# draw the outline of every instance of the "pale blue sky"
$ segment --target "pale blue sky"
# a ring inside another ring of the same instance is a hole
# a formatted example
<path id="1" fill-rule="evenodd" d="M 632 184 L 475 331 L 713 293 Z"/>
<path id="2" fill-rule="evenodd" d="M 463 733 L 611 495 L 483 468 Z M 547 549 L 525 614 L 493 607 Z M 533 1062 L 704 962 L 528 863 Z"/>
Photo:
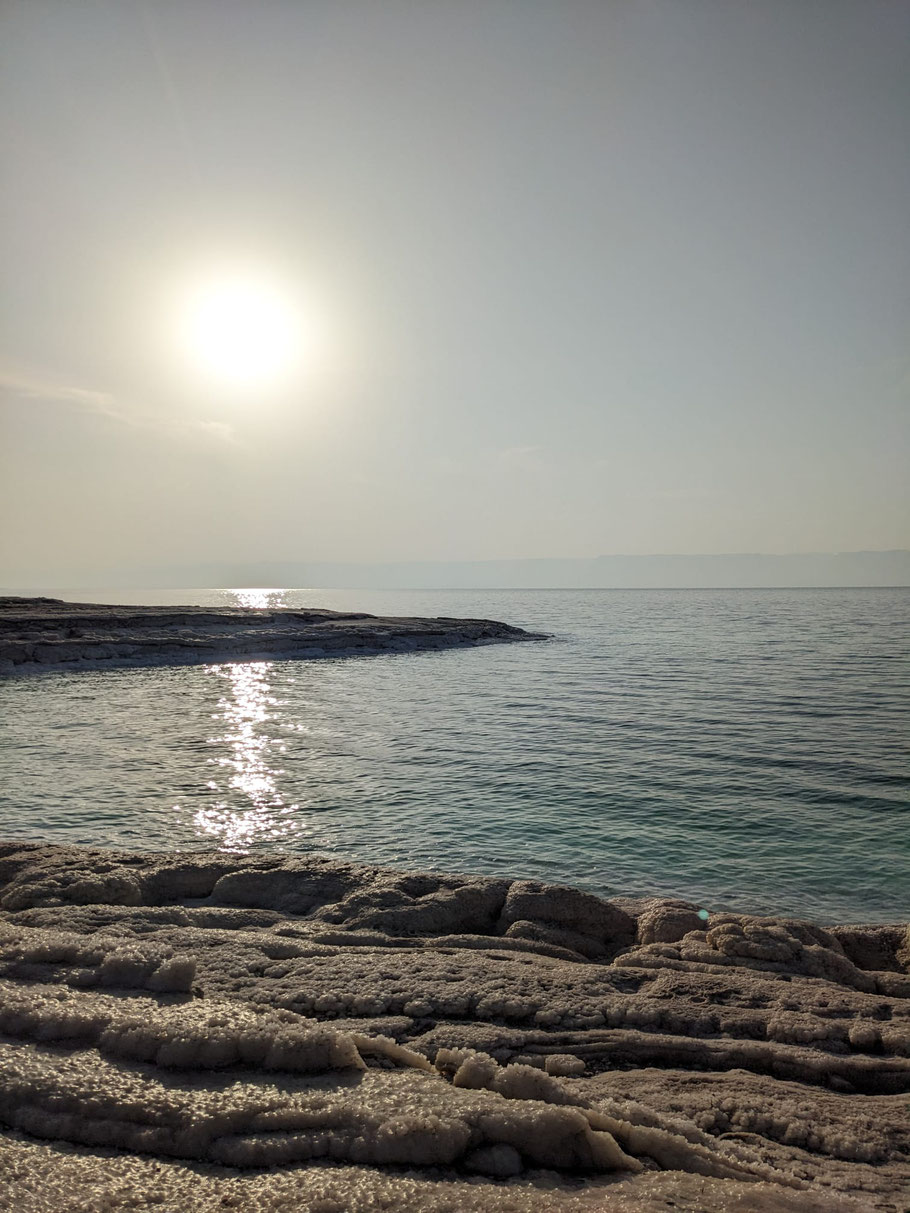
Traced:
<path id="1" fill-rule="evenodd" d="M 0 9 L 0 126 L 3 146 L 0 508 L 7 585 L 50 569 L 65 584 L 86 567 L 210 560 L 442 560 L 650 553 L 786 552 L 910 547 L 908 301 L 910 186 L 910 5 L 884 0 L 427 0 L 423 3 L 194 0 L 19 0 Z M 190 367 L 175 335 L 179 293 L 219 264 L 261 268 L 304 302 L 322 336 L 321 354 L 296 374 L 270 385 L 216 387 Z"/>

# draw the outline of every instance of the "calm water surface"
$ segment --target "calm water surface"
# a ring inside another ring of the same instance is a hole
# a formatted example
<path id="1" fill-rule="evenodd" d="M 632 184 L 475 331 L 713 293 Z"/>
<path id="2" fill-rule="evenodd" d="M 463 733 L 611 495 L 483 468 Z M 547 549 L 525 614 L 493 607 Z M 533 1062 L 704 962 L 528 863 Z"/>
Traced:
<path id="1" fill-rule="evenodd" d="M 288 591 L 54 592 L 60 597 L 121 601 L 312 605 L 386 613 L 489 617 L 554 634 L 549 642 L 426 654 L 52 674 L 0 682 L 0 836 L 154 849 L 313 850 L 385 865 L 525 876 L 570 883 L 607 895 L 678 894 L 710 907 L 795 914 L 821 921 L 884 921 L 910 914 L 910 590 L 376 592 Z"/>

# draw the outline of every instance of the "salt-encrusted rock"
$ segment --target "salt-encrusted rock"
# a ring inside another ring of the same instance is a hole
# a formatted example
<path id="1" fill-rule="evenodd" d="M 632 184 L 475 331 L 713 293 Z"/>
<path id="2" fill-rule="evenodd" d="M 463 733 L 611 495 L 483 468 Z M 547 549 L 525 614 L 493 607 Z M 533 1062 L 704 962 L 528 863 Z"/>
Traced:
<path id="1" fill-rule="evenodd" d="M 901 931 L 902 937 L 896 949 L 895 956 L 896 963 L 906 972 L 910 972 L 910 926 L 906 926 L 897 929 Z"/>
<path id="2" fill-rule="evenodd" d="M 0 843 L 0 1166 L 0 1207 L 13 1189 L 18 1213 L 47 1213 L 70 1203 L 58 1176 L 84 1184 L 86 1213 L 131 1201 L 195 1207 L 327 1207 L 342 1213 L 385 1205 L 410 1210 L 646 1210 L 650 1209 L 893 1213 L 910 1183 L 910 999 L 905 927 L 832 927 L 719 912 L 703 924 L 686 902 L 615 902 L 536 882 L 394 872 L 308 856 L 157 855 Z M 318 1162 L 341 1168 L 349 1187 L 332 1187 Z M 38 1139 L 59 1143 L 52 1162 Z"/>
<path id="3" fill-rule="evenodd" d="M 886 925 L 863 927 L 842 926 L 830 928 L 829 933 L 856 967 L 864 970 L 904 972 L 910 968 L 910 934 L 901 924 Z M 898 953 L 906 945 L 906 955 L 899 959 Z"/>
<path id="4" fill-rule="evenodd" d="M 505 928 L 520 921 L 545 924 L 549 928 L 555 928 L 572 933 L 567 938 L 585 937 L 612 954 L 632 943 L 636 932 L 635 920 L 618 906 L 586 892 L 568 887 L 542 884 L 533 880 L 512 881 L 502 910 L 501 923 Z"/>
<path id="5" fill-rule="evenodd" d="M 472 1151 L 465 1157 L 465 1164 L 469 1170 L 498 1178 L 507 1178 L 520 1174 L 523 1169 L 521 1155 L 514 1147 L 503 1144 L 487 1146 Z"/>
<path id="6" fill-rule="evenodd" d="M 86 1213 L 123 1209 L 236 1210 L 306 1210 L 310 1213 L 374 1213 L 378 1208 L 403 1213 L 644 1213 L 697 1213 L 723 1209 L 725 1213 L 860 1213 L 861 1203 L 830 1191 L 790 1190 L 770 1182 L 732 1185 L 726 1181 L 682 1172 L 649 1171 L 617 1181 L 615 1175 L 564 1180 L 552 1171 L 529 1171 L 507 1183 L 477 1174 L 386 1171 L 362 1163 L 224 1170 L 210 1165 L 137 1154 L 84 1151 L 13 1134 L 0 1136 L 0 1191 L 14 1190 L 16 1213 L 58 1213 L 62 1209 L 78 1208 Z"/>
<path id="7" fill-rule="evenodd" d="M 59 668 L 76 669 L 103 666 L 189 664 L 269 658 L 311 658 L 383 652 L 401 652 L 538 639 L 543 637 L 497 621 L 465 619 L 380 618 L 368 614 L 308 609 L 125 606 L 63 602 L 55 599 L 0 597 L 0 675 Z"/>
<path id="8" fill-rule="evenodd" d="M 615 953 L 616 949 L 603 942 L 598 938 L 565 928 L 529 920 L 519 919 L 508 926 L 504 935 L 510 940 L 526 940 L 545 945 L 550 949 L 552 954 L 563 954 L 570 959 L 608 960 Z"/>
<path id="9" fill-rule="evenodd" d="M 583 1060 L 570 1054 L 552 1054 L 546 1057 L 544 1064 L 545 1071 L 549 1075 L 559 1077 L 566 1077 L 583 1075 L 585 1071 L 585 1064 Z"/>
<path id="10" fill-rule="evenodd" d="M 654 900 L 650 902 L 637 919 L 637 942 L 641 944 L 677 942 L 691 931 L 704 931 L 707 924 L 699 914 L 695 906 L 687 902 Z"/>

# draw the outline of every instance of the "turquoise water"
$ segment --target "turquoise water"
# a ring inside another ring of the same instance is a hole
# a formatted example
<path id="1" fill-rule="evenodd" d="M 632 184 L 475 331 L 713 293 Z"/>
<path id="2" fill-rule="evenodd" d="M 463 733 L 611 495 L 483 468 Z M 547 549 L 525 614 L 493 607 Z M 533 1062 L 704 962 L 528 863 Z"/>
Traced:
<path id="1" fill-rule="evenodd" d="M 79 595 L 94 600 L 312 605 L 386 613 L 489 617 L 554 634 L 550 642 L 366 658 L 49 674 L 0 683 L 0 836 L 157 849 L 311 850 L 399 867 L 506 874 L 572 883 L 606 895 L 678 894 L 710 907 L 793 914 L 821 921 L 882 921 L 908 917 L 910 897 L 910 590 L 287 592 L 182 591 Z"/>

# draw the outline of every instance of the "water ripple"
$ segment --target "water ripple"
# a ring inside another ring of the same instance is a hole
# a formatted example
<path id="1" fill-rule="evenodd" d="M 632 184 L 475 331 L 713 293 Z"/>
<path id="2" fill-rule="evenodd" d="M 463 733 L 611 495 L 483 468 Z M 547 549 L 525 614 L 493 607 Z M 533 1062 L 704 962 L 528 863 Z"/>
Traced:
<path id="1" fill-rule="evenodd" d="M 146 848 L 313 849 L 385 864 L 530 876 L 582 885 L 608 895 L 658 893 L 686 896 L 710 907 L 793 913 L 823 921 L 905 919 L 910 905 L 908 738 L 910 734 L 910 591 L 584 591 L 389 593 L 273 590 L 187 594 L 186 601 L 365 609 L 379 613 L 493 617 L 555 634 L 551 643 L 356 659 L 60 673 L 0 685 L 0 737 L 4 751 L 0 835 Z"/>

